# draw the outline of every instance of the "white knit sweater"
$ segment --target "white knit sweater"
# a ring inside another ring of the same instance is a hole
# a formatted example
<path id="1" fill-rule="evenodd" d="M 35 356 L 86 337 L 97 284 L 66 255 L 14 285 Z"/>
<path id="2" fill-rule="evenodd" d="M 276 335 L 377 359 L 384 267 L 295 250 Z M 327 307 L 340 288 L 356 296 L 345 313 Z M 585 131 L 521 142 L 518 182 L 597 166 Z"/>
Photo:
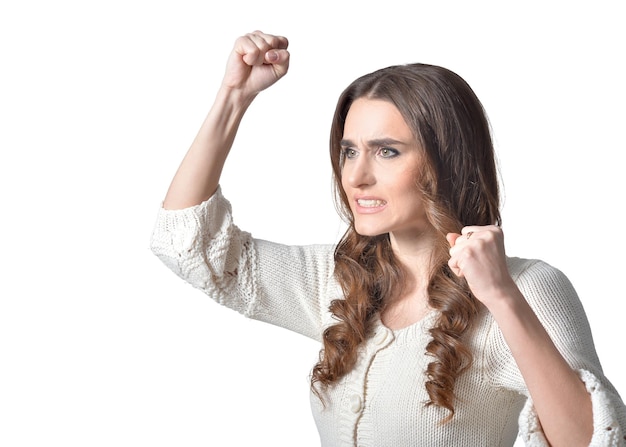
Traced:
<path id="1" fill-rule="evenodd" d="M 401 330 L 390 330 L 377 320 L 374 333 L 360 350 L 356 367 L 327 393 L 325 408 L 313 393 L 310 401 L 323 447 L 362 447 L 457 446 L 461 447 L 512 446 L 518 433 L 527 446 L 547 446 L 521 375 L 496 323 L 487 311 L 483 311 L 469 339 L 474 358 L 472 368 L 460 377 L 455 386 L 456 412 L 451 424 L 438 425 L 446 412 L 434 406 L 424 407 L 427 397 L 424 371 L 431 359 L 424 351 L 430 337 L 428 330 L 437 316 L 434 310 L 421 321 Z M 218 190 L 212 198 L 197 206 L 182 210 L 160 210 L 152 238 L 152 251 L 176 274 L 220 303 L 238 311 L 248 317 L 268 322 L 319 340 L 325 327 L 333 323 L 328 308 L 331 300 L 343 297 L 333 275 L 333 245 L 287 246 L 254 239 L 233 224 L 230 205 Z M 584 310 L 571 284 L 562 273 L 541 261 L 509 258 L 509 269 L 518 286 L 569 363 L 578 371 L 592 397 L 594 418 L 593 446 L 626 446 L 626 409 L 615 389 L 603 375 Z"/>

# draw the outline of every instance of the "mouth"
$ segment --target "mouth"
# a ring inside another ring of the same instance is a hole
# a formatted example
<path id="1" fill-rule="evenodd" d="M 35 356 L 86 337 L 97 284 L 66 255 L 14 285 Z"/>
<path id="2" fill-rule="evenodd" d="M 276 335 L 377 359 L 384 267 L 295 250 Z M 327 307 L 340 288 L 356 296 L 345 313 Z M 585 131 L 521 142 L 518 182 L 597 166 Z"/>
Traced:
<path id="1" fill-rule="evenodd" d="M 360 207 L 367 208 L 376 208 L 384 206 L 388 203 L 387 202 L 383 200 L 377 199 L 357 199 L 357 203 Z"/>

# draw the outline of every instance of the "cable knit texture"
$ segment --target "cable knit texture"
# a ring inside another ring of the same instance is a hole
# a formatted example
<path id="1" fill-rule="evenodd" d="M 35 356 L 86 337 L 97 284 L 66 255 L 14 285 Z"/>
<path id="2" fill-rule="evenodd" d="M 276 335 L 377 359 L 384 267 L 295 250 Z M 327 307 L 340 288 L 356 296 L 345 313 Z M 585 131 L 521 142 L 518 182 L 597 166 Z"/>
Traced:
<path id="1" fill-rule="evenodd" d="M 458 379 L 455 390 L 457 397 L 455 418 L 443 427 L 439 422 L 446 414 L 436 406 L 426 407 L 425 370 L 431 358 L 424 352 L 430 337 L 429 330 L 437 316 L 434 310 L 419 322 L 400 330 L 390 330 L 377 319 L 372 333 L 360 350 L 355 368 L 337 384 L 325 392 L 325 407 L 312 392 L 311 404 L 322 447 L 491 446 L 512 446 L 518 435 L 529 446 L 548 446 L 524 382 L 499 328 L 489 313 L 483 310 L 467 341 L 475 357 L 472 367 Z M 288 246 L 255 239 L 233 224 L 231 207 L 219 188 L 212 198 L 197 206 L 181 210 L 160 209 L 152 238 L 152 250 L 172 271 L 219 303 L 250 317 L 283 327 L 320 341 L 323 329 L 334 322 L 327 308 L 332 300 L 343 298 L 334 276 L 333 245 Z M 626 446 L 626 409 L 618 393 L 603 374 L 583 307 L 568 279 L 558 270 L 541 261 L 509 257 L 508 266 L 513 278 L 562 354 L 579 374 L 591 396 L 594 416 L 594 432 L 591 446 Z"/>

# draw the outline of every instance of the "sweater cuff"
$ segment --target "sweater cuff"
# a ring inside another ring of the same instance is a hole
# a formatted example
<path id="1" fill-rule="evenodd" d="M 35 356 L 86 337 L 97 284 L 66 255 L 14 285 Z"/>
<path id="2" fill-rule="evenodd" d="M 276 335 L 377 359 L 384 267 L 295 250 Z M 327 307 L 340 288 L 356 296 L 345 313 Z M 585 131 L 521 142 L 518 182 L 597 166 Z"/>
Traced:
<path id="1" fill-rule="evenodd" d="M 577 372 L 591 397 L 593 418 L 593 434 L 589 447 L 617 447 L 625 445 L 625 436 L 619 423 L 619 419 L 610 396 L 606 389 L 594 374 L 581 368 Z M 527 447 L 548 447 L 549 445 L 545 437 L 531 398 L 529 397 L 519 417 L 519 436 Z"/>

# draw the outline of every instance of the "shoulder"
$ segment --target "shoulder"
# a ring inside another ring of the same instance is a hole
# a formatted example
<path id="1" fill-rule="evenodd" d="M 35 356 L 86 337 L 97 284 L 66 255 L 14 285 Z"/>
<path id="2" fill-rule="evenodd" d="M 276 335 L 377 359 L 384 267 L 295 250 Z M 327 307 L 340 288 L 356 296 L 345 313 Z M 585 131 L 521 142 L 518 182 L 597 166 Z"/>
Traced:
<path id="1" fill-rule="evenodd" d="M 560 270 L 554 266 L 544 261 L 537 259 L 529 259 L 514 257 L 508 257 L 507 262 L 509 272 L 516 284 L 528 299 L 528 295 L 547 295 L 552 296 L 559 295 L 576 296 L 576 293 L 568 277 Z"/>
<path id="2" fill-rule="evenodd" d="M 510 273 L 521 292 L 549 332 L 556 332 L 570 329 L 575 332 L 584 330 L 588 330 L 588 323 L 586 314 L 581 301 L 569 278 L 559 269 L 542 260 L 517 258 L 508 258 L 508 264 Z"/>
<path id="3" fill-rule="evenodd" d="M 507 257 L 507 265 L 509 269 L 509 272 L 515 281 L 528 277 L 528 275 L 532 276 L 543 271 L 558 271 L 557 269 L 544 261 L 537 259 L 532 259 L 516 257 Z"/>

